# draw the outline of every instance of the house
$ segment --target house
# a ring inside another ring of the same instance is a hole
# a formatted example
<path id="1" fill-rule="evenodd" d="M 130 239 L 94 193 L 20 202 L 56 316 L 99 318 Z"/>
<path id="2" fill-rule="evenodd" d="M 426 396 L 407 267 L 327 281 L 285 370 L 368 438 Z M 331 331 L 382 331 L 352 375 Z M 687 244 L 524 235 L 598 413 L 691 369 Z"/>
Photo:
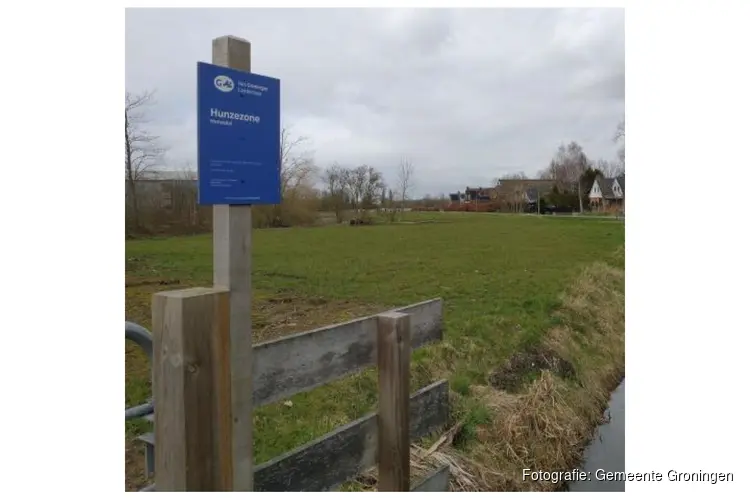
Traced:
<path id="1" fill-rule="evenodd" d="M 464 201 L 465 194 L 463 193 L 458 192 L 456 193 L 450 193 L 449 196 L 451 204 L 456 204 L 460 203 Z"/>
<path id="2" fill-rule="evenodd" d="M 592 210 L 624 209 L 625 199 L 625 174 L 615 177 L 607 178 L 600 175 L 596 177 L 589 193 L 589 200 Z"/>
<path id="3" fill-rule="evenodd" d="M 493 198 L 494 192 L 494 188 L 485 188 L 479 187 L 475 188 L 471 188 L 467 186 L 465 192 L 465 202 L 469 203 L 474 202 L 490 202 Z"/>
<path id="4" fill-rule="evenodd" d="M 197 173 L 193 171 L 182 171 L 154 170 L 153 171 L 143 172 L 135 182 L 135 187 L 139 204 L 164 209 L 172 209 L 177 202 L 179 198 L 195 198 L 197 194 Z M 125 190 L 126 202 L 130 204 L 131 190 L 129 183 L 126 177 L 125 182 Z M 183 205 L 186 200 L 179 200 Z"/>
<path id="5" fill-rule="evenodd" d="M 489 202 L 495 198 L 494 188 L 481 188 L 483 187 L 472 188 L 467 186 L 464 192 L 449 193 L 450 204 L 472 203 L 477 202 Z"/>

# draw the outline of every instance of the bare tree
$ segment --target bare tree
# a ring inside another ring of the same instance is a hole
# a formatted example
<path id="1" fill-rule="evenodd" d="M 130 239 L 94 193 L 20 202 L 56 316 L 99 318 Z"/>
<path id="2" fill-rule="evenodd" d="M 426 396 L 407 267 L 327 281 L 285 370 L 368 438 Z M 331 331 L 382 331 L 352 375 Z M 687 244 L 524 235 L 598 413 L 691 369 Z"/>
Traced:
<path id="1" fill-rule="evenodd" d="M 616 130 L 613 140 L 616 142 L 620 140 L 625 138 L 625 122 L 624 117 L 618 124 Z"/>
<path id="2" fill-rule="evenodd" d="M 284 127 L 281 133 L 281 192 L 282 198 L 287 194 L 294 191 L 298 187 L 303 184 L 313 181 L 317 170 L 310 150 L 302 149 L 309 142 L 309 138 L 302 136 L 293 137 L 290 128 Z"/>
<path id="3" fill-rule="evenodd" d="M 413 189 L 414 165 L 409 159 L 405 157 L 401 159 L 398 169 L 398 186 L 401 202 L 401 209 L 403 211 L 410 192 Z"/>
<path id="4" fill-rule="evenodd" d="M 285 218 L 284 214 L 289 215 L 298 201 L 309 197 L 314 188 L 315 181 L 318 177 L 318 170 L 314 162 L 312 151 L 304 147 L 309 144 L 309 138 L 302 136 L 293 136 L 290 127 L 283 127 L 281 132 L 280 149 L 280 183 L 282 203 L 278 205 L 274 205 L 270 213 L 270 221 L 272 225 L 280 225 Z"/>
<path id="5" fill-rule="evenodd" d="M 506 194 L 505 203 L 509 205 L 513 211 L 520 212 L 522 210 L 526 197 L 527 182 L 523 182 L 528 179 L 527 175 L 523 172 L 518 172 L 516 173 L 506 174 L 496 181 L 501 184 L 503 181 L 508 180 L 512 181 L 510 190 L 506 190 Z"/>
<path id="6" fill-rule="evenodd" d="M 323 181 L 326 187 L 326 194 L 329 198 L 332 206 L 336 215 L 337 222 L 342 222 L 343 218 L 342 214 L 346 201 L 348 183 L 347 174 L 347 170 L 336 163 L 334 163 L 325 170 L 323 174 Z"/>
<path id="7" fill-rule="evenodd" d="M 539 179 L 550 180 L 557 180 L 556 177 L 557 173 L 556 170 L 556 166 L 554 160 L 551 160 L 547 168 L 543 169 L 544 170 L 539 171 L 537 176 Z"/>
<path id="8" fill-rule="evenodd" d="M 394 200 L 395 196 L 393 190 L 389 188 L 387 197 L 388 199 L 387 203 L 388 209 L 388 220 L 394 223 L 396 214 L 395 209 L 395 204 Z"/>
<path id="9" fill-rule="evenodd" d="M 540 173 L 540 177 L 546 179 L 554 180 L 571 190 L 577 192 L 579 204 L 579 210 L 583 213 L 583 177 L 586 171 L 590 167 L 590 163 L 581 146 L 577 142 L 573 141 L 566 146 L 563 144 L 560 145 L 555 156 L 551 161 L 547 169 Z"/>
<path id="10" fill-rule="evenodd" d="M 604 177 L 616 177 L 624 173 L 624 169 L 622 165 L 618 162 L 614 161 L 610 161 L 602 159 L 598 159 L 594 166 L 595 169 L 600 171 Z"/>
<path id="11" fill-rule="evenodd" d="M 359 212 L 364 194 L 367 173 L 366 166 L 361 166 L 354 169 L 347 171 L 346 180 L 347 189 L 349 196 L 349 200 L 357 218 L 359 217 Z"/>
<path id="12" fill-rule="evenodd" d="M 197 176 L 197 170 L 193 164 L 193 163 L 189 161 L 185 161 L 183 164 L 178 177 L 180 180 L 191 181 L 197 181 L 198 177 Z"/>
<path id="13" fill-rule="evenodd" d="M 378 193 L 385 189 L 385 185 L 382 173 L 373 167 L 367 165 L 367 172 L 365 177 L 364 192 L 364 197 L 363 204 L 365 208 L 369 208 L 373 206 L 378 198 Z"/>
<path id="14" fill-rule="evenodd" d="M 383 184 L 383 178 L 381 173 L 371 166 L 365 165 L 361 165 L 348 172 L 346 177 L 349 195 L 352 206 L 358 218 L 361 210 L 365 209 L 365 205 L 375 199 L 378 191 Z"/>
<path id="15" fill-rule="evenodd" d="M 618 158 L 621 165 L 621 170 L 624 174 L 625 164 L 625 119 L 623 118 L 618 124 L 616 130 L 613 140 L 615 143 L 622 142 L 621 146 L 618 150 Z"/>
<path id="16" fill-rule="evenodd" d="M 137 186 L 139 181 L 162 162 L 164 150 L 158 144 L 159 137 L 148 132 L 146 128 L 148 121 L 146 108 L 154 103 L 154 91 L 147 91 L 140 94 L 133 94 L 126 91 L 125 102 L 125 174 L 133 215 L 133 223 L 136 229 L 140 227 L 140 223 Z"/>

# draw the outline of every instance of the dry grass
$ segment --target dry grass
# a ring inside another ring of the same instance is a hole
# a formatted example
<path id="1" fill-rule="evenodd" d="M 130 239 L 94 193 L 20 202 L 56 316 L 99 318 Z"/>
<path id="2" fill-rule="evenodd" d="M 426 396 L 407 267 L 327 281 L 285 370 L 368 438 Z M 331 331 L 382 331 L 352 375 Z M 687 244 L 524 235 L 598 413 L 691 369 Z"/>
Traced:
<path id="1" fill-rule="evenodd" d="M 566 380 L 546 369 L 519 393 L 511 393 L 488 386 L 471 386 L 471 396 L 489 410 L 491 421 L 478 427 L 476 440 L 466 449 L 450 446 L 466 422 L 459 422 L 429 449 L 413 445 L 411 463 L 413 478 L 423 477 L 446 463 L 451 467 L 451 491 L 550 491 L 560 488 L 560 483 L 523 481 L 523 469 L 550 471 L 573 469 L 580 464 L 585 446 L 601 423 L 610 394 L 624 376 L 624 271 L 598 263 L 588 267 L 562 299 L 562 306 L 557 314 L 557 325 L 549 331 L 542 341 L 545 350 L 572 362 L 576 371 L 574 379 Z M 357 479 L 360 489 L 376 489 L 377 472 L 373 470 Z"/>
<path id="2" fill-rule="evenodd" d="M 523 468 L 548 471 L 572 469 L 580 463 L 585 446 L 600 423 L 611 392 L 624 376 L 625 347 L 624 340 L 624 271 L 598 263 L 586 269 L 580 278 L 564 297 L 558 316 L 558 325 L 548 332 L 543 341 L 544 346 L 564 359 L 570 360 L 576 368 L 576 381 L 566 381 L 546 370 L 520 394 L 511 394 L 485 386 L 472 387 L 472 393 L 490 409 L 493 415 L 492 424 L 482 427 L 477 444 L 465 453 L 449 452 L 462 467 L 457 466 L 453 472 L 458 473 L 456 489 L 472 491 L 546 491 L 559 486 L 546 482 L 523 481 Z"/>

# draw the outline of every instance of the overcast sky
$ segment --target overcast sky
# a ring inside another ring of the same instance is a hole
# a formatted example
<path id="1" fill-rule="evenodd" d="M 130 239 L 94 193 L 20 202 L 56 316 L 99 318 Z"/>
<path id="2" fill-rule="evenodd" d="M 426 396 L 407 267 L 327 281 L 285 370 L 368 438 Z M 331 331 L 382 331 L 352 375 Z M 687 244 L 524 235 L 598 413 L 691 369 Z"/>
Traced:
<path id="1" fill-rule="evenodd" d="M 387 10 L 341 9 L 128 9 L 126 16 L 126 87 L 129 92 L 156 90 L 157 103 L 151 111 L 151 128 L 169 149 L 168 168 L 180 168 L 187 162 L 196 163 L 196 61 L 211 62 L 211 39 L 225 35 L 239 36 L 252 42 L 252 71 L 281 79 L 283 121 L 295 135 L 307 136 L 316 161 L 322 169 L 335 161 L 348 166 L 370 164 L 383 171 L 388 181 L 395 182 L 395 169 L 401 156 L 409 156 L 416 168 L 415 195 L 446 193 L 472 185 L 487 185 L 502 174 L 523 171 L 532 176 L 547 165 L 561 141 L 578 140 L 590 158 L 615 159 L 617 146 L 611 141 L 618 121 L 624 116 L 625 56 L 623 9 L 543 9 Z"/>

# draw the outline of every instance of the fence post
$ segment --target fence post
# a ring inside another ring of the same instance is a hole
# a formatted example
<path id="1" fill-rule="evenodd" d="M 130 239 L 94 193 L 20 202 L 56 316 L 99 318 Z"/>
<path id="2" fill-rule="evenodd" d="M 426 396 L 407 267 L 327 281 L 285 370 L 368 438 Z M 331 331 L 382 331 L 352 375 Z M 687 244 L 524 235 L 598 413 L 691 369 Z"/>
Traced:
<path id="1" fill-rule="evenodd" d="M 378 325 L 377 346 L 377 360 L 379 387 L 378 430 L 378 491 L 409 491 L 410 475 L 409 399 L 411 340 L 411 318 L 408 314 L 389 312 L 377 316 Z"/>
<path id="2" fill-rule="evenodd" d="M 213 205 L 213 250 L 214 286 L 227 287 L 230 291 L 230 355 L 227 362 L 231 367 L 231 406 L 234 443 L 231 452 L 233 459 L 233 491 L 253 491 L 253 438 L 252 434 L 253 412 L 251 289 L 251 249 L 252 205 Z M 212 40 L 212 64 L 251 72 L 251 46 L 248 41 L 232 36 L 224 36 Z"/>
<path id="3" fill-rule="evenodd" d="M 154 430 L 155 436 L 155 473 L 156 491 L 231 491 L 233 470 L 232 455 L 231 384 L 229 357 L 230 347 L 229 324 L 229 292 L 224 288 L 197 288 L 157 293 L 153 296 L 152 321 L 154 340 L 153 372 L 154 376 L 153 392 L 155 408 Z"/>

